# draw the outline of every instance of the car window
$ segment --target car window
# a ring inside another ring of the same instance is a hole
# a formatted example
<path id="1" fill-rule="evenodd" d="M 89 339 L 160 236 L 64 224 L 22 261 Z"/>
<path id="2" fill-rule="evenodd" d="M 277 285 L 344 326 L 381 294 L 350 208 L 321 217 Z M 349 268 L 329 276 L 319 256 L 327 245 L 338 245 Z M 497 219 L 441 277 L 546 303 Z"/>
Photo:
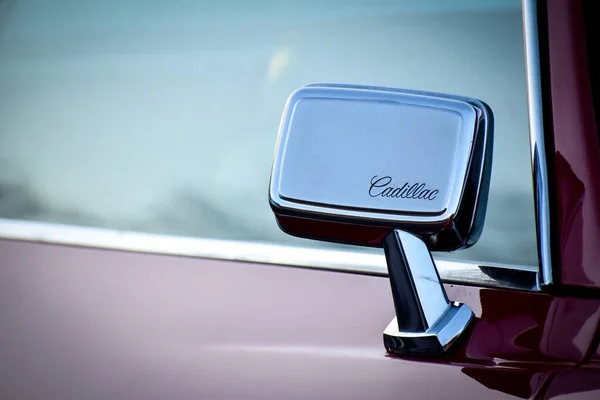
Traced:
<path id="1" fill-rule="evenodd" d="M 167 0 L 0 0 L 0 217 L 172 235 L 288 244 L 296 246 L 342 247 L 289 237 L 278 229 L 267 202 L 267 187 L 279 120 L 287 96 L 298 87 L 317 82 L 386 86 L 433 91 L 479 98 L 489 104 L 495 115 L 494 160 L 486 224 L 480 241 L 470 249 L 452 254 L 453 259 L 537 266 L 537 256 L 530 158 L 521 6 L 519 0 L 355 0 L 177 1 Z"/>

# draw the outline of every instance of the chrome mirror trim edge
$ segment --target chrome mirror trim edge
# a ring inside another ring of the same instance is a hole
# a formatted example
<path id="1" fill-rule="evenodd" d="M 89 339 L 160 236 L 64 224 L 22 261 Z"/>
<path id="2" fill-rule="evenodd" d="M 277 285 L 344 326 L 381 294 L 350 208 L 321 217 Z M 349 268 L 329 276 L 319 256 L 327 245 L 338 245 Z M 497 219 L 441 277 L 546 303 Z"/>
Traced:
<path id="1" fill-rule="evenodd" d="M 551 230 L 549 203 L 549 187 L 543 123 L 543 110 L 541 92 L 541 79 L 536 0 L 522 0 L 524 37 L 529 123 L 530 144 L 533 180 L 534 197 L 536 217 L 537 239 L 538 256 L 540 263 L 539 284 L 544 286 L 553 284 L 550 234 Z"/>
<path id="2" fill-rule="evenodd" d="M 58 224 L 54 223 L 0 219 L 0 239 L 33 242 L 54 245 L 60 245 L 170 256 L 178 256 L 288 266 L 293 267 L 388 277 L 385 256 L 381 254 L 343 250 L 308 248 L 268 243 L 173 236 Z M 441 278 L 444 283 L 485 287 L 507 288 L 532 291 L 539 290 L 534 282 L 519 283 L 513 282 L 501 282 L 482 272 L 480 266 L 501 270 L 520 271 L 537 276 L 537 267 L 520 265 L 482 264 L 473 262 L 457 261 L 434 257 Z"/>

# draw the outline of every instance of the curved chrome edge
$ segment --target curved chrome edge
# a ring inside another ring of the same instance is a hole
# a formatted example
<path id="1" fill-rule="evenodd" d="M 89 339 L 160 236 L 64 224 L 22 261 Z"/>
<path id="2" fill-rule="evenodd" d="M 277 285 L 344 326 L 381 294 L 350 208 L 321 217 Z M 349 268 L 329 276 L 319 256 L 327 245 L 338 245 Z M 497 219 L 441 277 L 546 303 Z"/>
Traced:
<path id="1" fill-rule="evenodd" d="M 543 111 L 541 89 L 541 77 L 538 38 L 537 9 L 536 0 L 523 0 L 522 4 L 523 12 L 524 37 L 526 68 L 530 139 L 530 145 L 532 165 L 536 220 L 538 236 L 538 255 L 540 262 L 540 268 L 539 281 L 540 285 L 549 285 L 553 283 L 551 254 L 550 231 L 549 188 L 543 124 Z"/>
<path id="2" fill-rule="evenodd" d="M 50 223 L 0 219 L 0 239 L 4 239 L 73 246 L 163 255 L 180 256 L 290 266 L 295 267 L 380 276 L 388 276 L 384 254 L 377 254 L 352 251 L 310 248 L 255 242 L 183 237 L 75 226 Z M 442 282 L 487 287 L 497 287 L 532 290 L 536 287 L 513 286 L 495 280 L 482 272 L 478 263 L 455 261 L 434 257 Z M 498 265 L 480 264 L 488 267 L 524 271 L 535 273 L 538 269 L 534 266 Z"/>

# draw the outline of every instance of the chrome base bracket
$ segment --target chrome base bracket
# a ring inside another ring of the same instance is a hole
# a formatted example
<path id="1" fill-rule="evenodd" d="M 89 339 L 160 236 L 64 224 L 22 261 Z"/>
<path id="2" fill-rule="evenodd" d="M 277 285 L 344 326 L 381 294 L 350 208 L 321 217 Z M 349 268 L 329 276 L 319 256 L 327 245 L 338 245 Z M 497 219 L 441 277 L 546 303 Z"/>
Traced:
<path id="1" fill-rule="evenodd" d="M 451 303 L 448 299 L 431 254 L 423 241 L 419 238 L 407 232 L 395 230 L 384 239 L 384 247 L 396 313 L 396 316 L 384 331 L 384 345 L 388 352 L 401 355 L 443 355 L 464 331 L 465 332 L 474 319 L 474 314 L 466 304 Z"/>
<path id="2" fill-rule="evenodd" d="M 402 355 L 425 356 L 434 356 L 444 354 L 461 334 L 465 331 L 474 319 L 474 315 L 470 308 L 464 304 L 453 304 L 440 321 L 430 329 L 424 332 L 403 332 L 399 331 L 397 317 L 392 320 L 383 333 L 384 345 L 387 351 L 394 354 Z"/>

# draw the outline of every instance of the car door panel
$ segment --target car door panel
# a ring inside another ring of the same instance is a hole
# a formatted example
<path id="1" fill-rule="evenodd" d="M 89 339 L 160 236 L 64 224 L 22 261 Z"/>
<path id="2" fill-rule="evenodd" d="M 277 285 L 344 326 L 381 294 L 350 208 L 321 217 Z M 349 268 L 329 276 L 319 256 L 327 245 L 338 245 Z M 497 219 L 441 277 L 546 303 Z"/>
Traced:
<path id="1" fill-rule="evenodd" d="M 543 294 L 447 285 L 450 298 L 468 303 L 479 317 L 468 339 L 446 358 L 417 360 L 386 356 L 380 333 L 394 313 L 387 279 L 383 277 L 296 268 L 20 242 L 0 241 L 0 316 L 2 325 L 0 391 L 3 398 L 330 398 L 397 398 L 401 392 L 413 398 L 442 397 L 449 393 L 458 398 L 505 398 L 504 394 L 534 396 L 552 372 L 566 368 L 582 354 L 591 339 L 588 329 L 582 331 L 580 341 L 564 349 L 563 343 L 553 348 L 553 336 L 571 337 L 572 328 L 586 318 L 595 326 L 599 315 L 590 312 L 592 301 L 567 300 L 568 307 L 555 307 L 556 299 Z M 521 383 L 515 387 L 502 385 L 507 379 Z M 570 313 L 576 319 L 564 321 Z"/>
<path id="2" fill-rule="evenodd" d="M 600 236 L 600 218 L 597 209 L 600 204 L 600 181 L 596 175 L 600 165 L 600 149 L 597 122 L 595 118 L 588 69 L 584 28 L 583 1 L 549 0 L 541 3 L 542 20 L 547 20 L 547 38 L 542 29 L 542 47 L 547 58 L 542 60 L 543 76 L 547 81 L 547 106 L 548 130 L 549 162 L 553 165 L 555 185 L 556 244 L 553 248 L 560 266 L 560 271 L 557 275 L 558 282 L 567 285 L 600 288 L 600 269 L 597 264 L 600 247 L 595 244 Z"/>

